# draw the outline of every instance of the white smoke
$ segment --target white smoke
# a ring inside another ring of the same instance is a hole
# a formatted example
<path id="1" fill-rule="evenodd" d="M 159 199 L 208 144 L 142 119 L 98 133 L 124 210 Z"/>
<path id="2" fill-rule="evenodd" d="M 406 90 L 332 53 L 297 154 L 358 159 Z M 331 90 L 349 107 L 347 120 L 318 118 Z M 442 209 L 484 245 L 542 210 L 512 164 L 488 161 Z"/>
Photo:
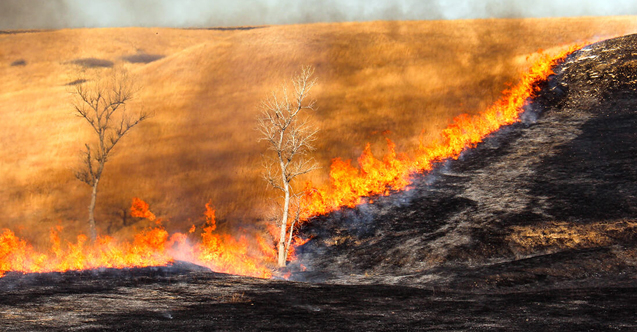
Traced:
<path id="1" fill-rule="evenodd" d="M 33 29 L 56 28 L 149 26 L 174 27 L 201 27 L 234 26 L 328 22 L 384 20 L 420 20 L 490 18 L 600 16 L 637 14 L 637 0 L 573 0 L 565 1 L 543 0 L 528 1 L 524 0 L 392 0 L 236 0 L 232 1 L 222 0 L 76 0 L 0 0 L 0 29 Z"/>

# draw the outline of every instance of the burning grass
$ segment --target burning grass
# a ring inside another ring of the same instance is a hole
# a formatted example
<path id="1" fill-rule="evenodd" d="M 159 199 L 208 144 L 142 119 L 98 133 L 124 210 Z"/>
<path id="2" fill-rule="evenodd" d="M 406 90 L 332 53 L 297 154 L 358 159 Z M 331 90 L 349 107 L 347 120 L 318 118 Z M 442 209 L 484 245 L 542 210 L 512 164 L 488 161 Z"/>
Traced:
<path id="1" fill-rule="evenodd" d="M 395 143 L 396 151 L 411 151 L 406 155 L 413 160 L 420 144 L 427 146 L 460 113 L 475 114 L 495 101 L 506 81 L 516 82 L 519 71 L 527 66 L 526 56 L 536 50 L 604 34 L 623 33 L 633 26 L 630 18 L 515 20 L 440 22 L 384 22 L 267 27 L 259 29 L 230 31 L 161 29 L 75 29 L 0 36 L 3 49 L 0 59 L 8 63 L 20 57 L 30 61 L 26 67 L 0 66 L 0 112 L 4 120 L 0 126 L 0 178 L 3 184 L 0 193 L 6 203 L 0 206 L 0 227 L 25 226 L 20 232 L 23 237 L 39 240 L 43 223 L 49 228 L 62 219 L 68 232 L 83 232 L 87 192 L 73 180 L 72 170 L 88 133 L 70 112 L 66 83 L 73 81 L 73 66 L 67 64 L 75 59 L 113 59 L 114 65 L 127 67 L 144 88 L 131 110 L 141 107 L 156 114 L 124 143 L 113 157 L 100 189 L 100 203 L 95 210 L 103 233 L 134 233 L 130 218 L 121 212 L 127 209 L 131 197 L 142 196 L 172 221 L 165 226 L 172 231 L 186 229 L 204 204 L 212 198 L 221 216 L 240 223 L 262 218 L 267 212 L 270 195 L 260 177 L 260 155 L 264 148 L 255 143 L 254 119 L 259 101 L 277 84 L 304 64 L 315 65 L 319 82 L 313 97 L 320 107 L 313 120 L 322 128 L 315 156 L 323 170 L 307 178 L 319 188 L 330 184 L 329 171 L 333 157 L 351 160 L 354 168 L 368 141 L 367 154 L 382 155 L 390 153 L 382 132 Z M 122 57 L 142 50 L 149 54 L 165 54 L 164 59 L 141 66 L 124 61 Z M 91 70 L 105 71 L 110 69 L 98 67 Z"/>
<path id="2" fill-rule="evenodd" d="M 67 243 L 64 250 L 58 235 L 60 228 L 51 232 L 51 248 L 48 254 L 35 251 L 26 241 L 20 239 L 8 229 L 0 237 L 0 274 L 8 271 L 39 272 L 92 269 L 100 267 L 115 268 L 165 265 L 178 259 L 209 267 L 215 271 L 270 278 L 271 274 L 268 264 L 276 258 L 272 245 L 258 234 L 253 234 L 249 240 L 246 236 L 235 237 L 215 232 L 217 228 L 215 214 L 210 202 L 206 204 L 204 214 L 206 222 L 201 231 L 201 240 L 189 245 L 187 235 L 180 233 L 169 235 L 158 218 L 150 211 L 147 203 L 135 197 L 130 212 L 130 216 L 155 222 L 155 226 L 136 233 L 133 242 L 119 242 L 109 236 L 101 236 L 93 243 L 88 243 L 85 234 L 78 235 L 76 243 Z M 431 171 L 435 163 L 451 158 L 456 159 L 465 148 L 473 147 L 502 126 L 517 122 L 525 106 L 553 71 L 553 67 L 579 46 L 572 46 L 553 55 L 542 55 L 523 76 L 520 83 L 505 91 L 503 97 L 490 108 L 474 116 L 462 115 L 454 119 L 453 123 L 442 132 L 442 138 L 419 148 L 415 158 L 411 159 L 405 155 L 397 155 L 393 141 L 387 139 L 389 153 L 381 160 L 374 158 L 369 143 L 359 159 L 360 170 L 339 159 L 334 160 L 330 172 L 330 187 L 316 188 L 308 185 L 302 206 L 304 220 L 319 214 L 325 214 L 345 206 L 350 207 L 360 204 L 363 197 L 388 194 L 390 190 L 402 190 L 407 188 L 411 174 Z M 296 238 L 294 242 L 297 246 L 303 243 L 302 239 Z M 250 249 L 256 245 L 256 254 Z M 190 234 L 196 230 L 193 224 Z M 294 249 L 289 256 L 294 258 Z"/>
<path id="3" fill-rule="evenodd" d="M 154 222 L 154 226 L 148 228 L 136 234 L 133 241 L 121 241 L 109 236 L 99 236 L 94 243 L 89 241 L 86 235 L 78 235 L 75 242 L 62 241 L 60 237 L 61 225 L 50 230 L 50 247 L 46 250 L 36 250 L 26 241 L 17 237 L 10 229 L 5 229 L 0 236 L 0 277 L 9 271 L 28 273 L 38 273 L 56 271 L 83 270 L 102 268 L 122 268 L 156 266 L 164 266 L 179 260 L 190 262 L 207 267 L 216 272 L 228 273 L 265 278 L 269 278 L 272 274 L 268 264 L 273 264 L 275 257 L 274 249 L 257 233 L 250 238 L 246 236 L 234 237 L 230 235 L 216 232 L 215 212 L 208 203 L 204 215 L 207 220 L 200 233 L 201 239 L 195 240 L 195 225 L 190 230 L 190 234 L 176 233 L 170 235 L 162 225 L 162 221 L 151 212 L 147 203 L 135 197 L 131 209 L 131 215 Z"/>
<path id="4" fill-rule="evenodd" d="M 464 149 L 474 147 L 487 136 L 502 127 L 519 121 L 524 107 L 540 89 L 542 85 L 553 72 L 553 67 L 565 59 L 567 55 L 584 45 L 580 44 L 570 46 L 554 54 L 540 54 L 537 60 L 523 76 L 518 84 L 504 91 L 503 97 L 490 107 L 474 116 L 463 114 L 455 118 L 449 126 L 442 131 L 442 137 L 426 145 L 421 143 L 420 148 L 414 153 L 415 157 L 410 158 L 405 154 L 396 154 L 395 144 L 387 138 L 388 152 L 381 160 L 374 157 L 368 144 L 358 160 L 361 169 L 354 168 L 349 161 L 334 159 L 330 171 L 330 185 L 319 189 L 308 184 L 305 206 L 306 217 L 329 213 L 344 206 L 353 207 L 361 203 L 363 197 L 378 195 L 386 195 L 392 190 L 404 190 L 410 183 L 411 174 L 431 171 L 436 163 L 449 159 L 457 159 Z"/>
<path id="5" fill-rule="evenodd" d="M 65 230 L 72 234 L 84 233 L 87 192 L 72 179 L 71 169 L 86 134 L 70 113 L 66 91 L 58 82 L 68 82 L 72 59 L 118 59 L 115 64 L 130 68 L 145 87 L 135 106 L 152 110 L 157 115 L 130 137 L 113 158 L 101 188 L 97 215 L 102 234 L 110 234 L 115 239 L 134 238 L 153 223 L 143 218 L 131 218 L 128 208 L 130 197 L 143 196 L 166 218 L 161 227 L 169 235 L 188 229 L 206 201 L 214 201 L 228 228 L 250 223 L 266 214 L 268 195 L 260 177 L 260 146 L 255 144 L 254 119 L 257 103 L 277 83 L 302 64 L 314 64 L 320 81 L 314 96 L 320 106 L 315 120 L 323 130 L 316 157 L 326 171 L 312 177 L 312 194 L 320 203 L 306 215 L 328 212 L 336 208 L 356 204 L 361 196 L 387 193 L 391 189 L 403 189 L 411 172 L 427 170 L 438 160 L 455 157 L 467 146 L 472 146 L 497 127 L 482 119 L 495 119 L 500 126 L 516 119 L 496 105 L 488 112 L 475 116 L 493 102 L 505 81 L 513 81 L 532 51 L 605 33 L 627 32 L 633 20 L 618 18 L 610 21 L 598 19 L 468 21 L 458 22 L 380 22 L 349 24 L 321 24 L 232 31 L 153 29 L 107 29 L 59 31 L 0 36 L 3 47 L 2 60 L 23 57 L 30 60 L 25 68 L 0 67 L 6 80 L 0 83 L 0 112 L 6 119 L 0 126 L 0 172 L 4 185 L 0 192 L 6 203 L 0 207 L 0 227 L 10 227 L 18 238 L 31 239 L 37 249 L 51 241 L 39 235 L 43 226 L 65 220 Z M 201 240 L 211 246 L 233 244 L 238 256 L 246 255 L 241 239 L 204 225 Z M 140 49 L 167 55 L 163 60 L 136 67 L 121 58 Z M 506 97 L 520 107 L 526 96 Z M 391 129 L 393 140 L 389 143 L 379 134 Z M 328 166 L 335 155 L 343 158 L 332 167 Z M 345 161 L 359 156 L 359 167 Z M 453 124 L 445 130 L 442 139 L 438 135 L 455 116 Z M 212 250 L 204 254 L 219 259 Z M 267 240 L 254 246 L 266 248 Z M 394 151 L 414 151 L 403 155 Z M 41 45 L 36 51 L 28 45 Z M 468 116 L 456 117 L 467 110 Z M 79 246 L 80 240 L 68 242 Z M 109 70 L 98 66 L 94 70 Z"/>

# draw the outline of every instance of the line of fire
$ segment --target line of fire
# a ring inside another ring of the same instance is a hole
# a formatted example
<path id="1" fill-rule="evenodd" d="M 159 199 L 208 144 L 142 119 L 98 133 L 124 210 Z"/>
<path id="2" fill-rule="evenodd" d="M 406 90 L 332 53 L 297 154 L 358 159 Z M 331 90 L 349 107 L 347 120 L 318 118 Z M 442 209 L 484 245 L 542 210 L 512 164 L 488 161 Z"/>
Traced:
<path id="1" fill-rule="evenodd" d="M 121 242 L 107 235 L 99 235 L 95 241 L 88 241 L 88 236 L 79 234 L 76 242 L 62 243 L 58 235 L 60 227 L 50 230 L 51 246 L 48 251 L 37 251 L 24 239 L 20 239 L 9 229 L 5 229 L 0 238 L 0 273 L 14 272 L 33 273 L 104 268 L 125 268 L 167 265 L 178 261 L 186 261 L 207 267 L 216 272 L 267 278 L 272 277 L 272 267 L 276 254 L 267 237 L 236 238 L 226 234 L 215 234 L 215 213 L 212 208 L 213 202 L 206 204 L 204 211 L 206 222 L 197 239 L 185 232 L 169 234 L 150 211 L 148 204 L 138 198 L 132 198 L 131 216 L 150 219 L 158 224 L 154 227 L 144 230 L 137 234 L 133 242 Z M 486 110 L 474 116 L 462 115 L 456 117 L 435 142 L 422 146 L 409 158 L 406 153 L 396 153 L 394 143 L 387 139 L 388 153 L 381 158 L 373 156 L 368 143 L 358 161 L 359 167 L 352 166 L 351 162 L 335 158 L 329 170 L 329 186 L 317 187 L 308 182 L 302 197 L 300 223 L 310 222 L 313 217 L 328 214 L 344 207 L 351 208 L 366 202 L 365 198 L 389 194 L 395 191 L 408 190 L 412 175 L 429 173 L 436 165 L 450 159 L 457 159 L 464 150 L 474 147 L 485 138 L 502 127 L 518 122 L 526 104 L 532 99 L 553 72 L 553 67 L 583 45 L 566 46 L 555 54 L 539 53 L 535 62 L 521 78 L 519 83 L 504 91 L 500 100 Z M 293 244 L 298 247 L 308 240 L 294 235 Z M 287 259 L 294 260 L 294 250 L 290 250 Z"/>

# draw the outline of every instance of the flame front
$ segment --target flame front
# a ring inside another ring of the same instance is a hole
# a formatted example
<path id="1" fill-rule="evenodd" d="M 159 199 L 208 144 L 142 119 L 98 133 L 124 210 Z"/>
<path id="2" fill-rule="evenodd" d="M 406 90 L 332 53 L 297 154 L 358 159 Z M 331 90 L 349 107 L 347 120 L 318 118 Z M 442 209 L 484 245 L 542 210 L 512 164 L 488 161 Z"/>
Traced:
<path id="1" fill-rule="evenodd" d="M 421 145 L 411 159 L 405 154 L 396 154 L 395 144 L 387 138 L 388 152 L 381 160 L 374 157 L 368 143 L 358 160 L 359 168 L 352 166 L 350 161 L 344 161 L 338 158 L 333 160 L 330 171 L 330 181 L 328 187 L 316 188 L 310 183 L 306 184 L 305 207 L 305 219 L 318 215 L 326 214 L 343 207 L 353 207 L 362 203 L 362 198 L 377 195 L 386 195 L 393 190 L 404 190 L 410 183 L 411 174 L 431 171 L 436 163 L 449 159 L 457 159 L 464 149 L 474 147 L 490 134 L 502 127 L 519 121 L 524 105 L 539 92 L 541 85 L 553 73 L 553 67 L 562 61 L 571 53 L 584 45 L 573 45 L 555 55 L 539 53 L 540 57 L 522 77 L 520 83 L 510 89 L 504 91 L 502 98 L 486 110 L 474 116 L 463 114 L 455 118 L 449 126 L 443 130 L 441 138 L 426 146 Z"/>
<path id="2" fill-rule="evenodd" d="M 206 204 L 204 215 L 206 221 L 199 241 L 192 241 L 197 228 L 193 225 L 187 234 L 177 233 L 170 236 L 143 200 L 134 198 L 130 215 L 155 221 L 155 226 L 138 233 L 131 242 L 120 241 L 108 236 L 98 237 L 94 244 L 84 235 L 79 235 L 74 243 L 61 241 L 59 234 L 62 228 L 58 226 L 50 231 L 51 246 L 47 253 L 38 252 L 26 241 L 17 237 L 11 230 L 5 229 L 0 236 L 0 277 L 10 270 L 26 273 L 93 269 L 98 268 L 119 268 L 169 265 L 177 260 L 188 261 L 211 268 L 213 271 L 267 278 L 271 277 L 272 271 L 269 267 L 276 255 L 272 242 L 256 234 L 236 237 L 216 232 L 215 212 L 210 203 Z M 473 147 L 500 127 L 518 122 L 524 106 L 539 90 L 541 85 L 553 72 L 552 68 L 569 54 L 582 45 L 576 45 L 553 56 L 543 55 L 522 78 L 519 84 L 506 91 L 501 99 L 488 109 L 474 116 L 460 115 L 443 131 L 440 139 L 426 146 L 422 145 L 411 157 L 396 153 L 394 142 L 387 140 L 389 153 L 381 159 L 375 158 L 368 143 L 358 161 L 360 168 L 352 167 L 351 162 L 334 158 L 330 171 L 330 181 L 328 186 L 319 189 L 307 184 L 303 204 L 303 219 L 331 212 L 342 207 L 353 207 L 361 203 L 364 196 L 387 195 L 390 191 L 405 189 L 410 183 L 411 174 L 431 171 L 436 163 L 449 159 L 457 159 L 465 148 Z M 295 238 L 294 242 L 297 246 L 307 240 Z M 290 250 L 290 257 L 294 257 L 294 250 Z"/>
<path id="3" fill-rule="evenodd" d="M 109 236 L 100 237 L 92 244 L 85 235 L 78 235 L 75 243 L 69 242 L 62 244 L 59 236 L 60 226 L 50 230 L 51 247 L 48 253 L 39 253 L 24 240 L 17 237 L 11 230 L 5 229 L 0 236 L 0 277 L 10 271 L 29 273 L 93 269 L 100 268 L 120 268 L 154 266 L 164 266 L 172 263 L 176 260 L 188 261 L 211 269 L 218 272 L 268 278 L 272 275 L 271 269 L 267 267 L 267 262 L 274 260 L 275 253 L 273 248 L 258 243 L 257 248 L 245 237 L 235 238 L 226 234 L 218 234 L 214 232 L 216 228 L 215 211 L 210 207 L 210 203 L 206 204 L 206 224 L 201 235 L 201 241 L 191 245 L 186 234 L 176 233 L 170 236 L 161 223 L 148 209 L 148 204 L 135 197 L 131 211 L 132 215 L 156 222 L 156 226 L 136 234 L 132 242 L 121 242 Z"/>

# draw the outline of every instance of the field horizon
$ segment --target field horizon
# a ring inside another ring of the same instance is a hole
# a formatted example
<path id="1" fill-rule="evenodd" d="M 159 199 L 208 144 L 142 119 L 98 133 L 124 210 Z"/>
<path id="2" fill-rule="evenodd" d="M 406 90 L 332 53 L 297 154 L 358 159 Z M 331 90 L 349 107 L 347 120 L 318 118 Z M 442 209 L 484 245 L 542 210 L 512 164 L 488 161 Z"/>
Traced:
<path id="1" fill-rule="evenodd" d="M 332 158 L 356 159 L 369 141 L 376 156 L 386 151 L 384 136 L 396 142 L 398 151 L 409 153 L 422 141 L 433 141 L 452 118 L 462 113 L 475 114 L 492 104 L 509 83 L 514 83 L 534 52 L 577 42 L 637 32 L 635 17 L 620 17 L 435 21 L 385 21 L 354 23 L 326 23 L 222 29 L 120 28 L 13 31 L 0 32 L 0 72 L 5 79 L 0 84 L 0 166 L 1 228 L 8 228 L 38 244 L 46 244 L 49 228 L 62 224 L 68 237 L 87 232 L 86 219 L 90 188 L 73 177 L 73 169 L 79 167 L 82 145 L 93 138 L 86 123 L 73 115 L 69 90 L 79 67 L 101 76 L 113 68 L 125 68 L 143 88 L 129 107 L 130 111 L 145 110 L 154 114 L 120 141 L 107 165 L 99 192 L 96 213 L 99 233 L 127 237 L 148 226 L 148 221 L 131 217 L 129 210 L 132 197 L 138 197 L 149 203 L 152 211 L 163 219 L 167 230 L 184 232 L 192 225 L 202 225 L 206 201 L 216 207 L 221 229 L 231 233 L 240 228 L 261 227 L 260 222 L 269 219 L 273 194 L 261 178 L 261 156 L 266 146 L 257 142 L 256 119 L 259 102 L 306 64 L 315 67 L 319 83 L 311 93 L 319 108 L 311 117 L 321 130 L 315 156 L 322 168 L 307 177 L 317 184 L 326 183 Z"/>

